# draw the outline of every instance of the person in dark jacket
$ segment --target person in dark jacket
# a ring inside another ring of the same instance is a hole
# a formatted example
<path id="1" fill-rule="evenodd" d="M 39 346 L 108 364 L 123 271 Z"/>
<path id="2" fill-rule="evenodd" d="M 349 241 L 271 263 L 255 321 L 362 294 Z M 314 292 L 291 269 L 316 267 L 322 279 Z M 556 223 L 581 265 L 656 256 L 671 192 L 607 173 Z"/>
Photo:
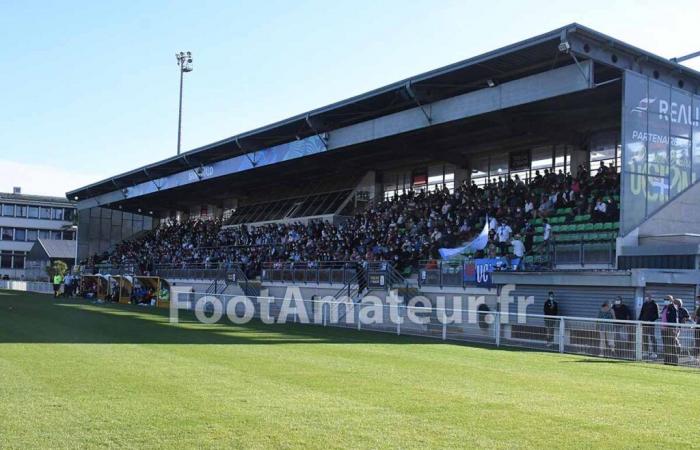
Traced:
<path id="1" fill-rule="evenodd" d="M 673 296 L 667 295 L 665 305 L 662 311 L 662 333 L 664 348 L 664 364 L 671 365 L 677 365 L 680 345 L 678 338 L 679 332 L 679 328 L 676 326 L 679 322 L 679 313 L 675 304 Z"/>
<path id="2" fill-rule="evenodd" d="M 650 322 L 642 325 L 643 337 L 643 349 L 647 354 L 649 358 L 654 359 L 657 357 L 656 352 L 656 346 L 655 325 L 652 323 L 657 321 L 659 317 L 659 311 L 658 306 L 651 296 L 646 296 L 646 297 L 641 309 L 638 320 L 644 322 Z"/>
<path id="3" fill-rule="evenodd" d="M 617 322 L 615 325 L 615 338 L 620 345 L 620 350 L 625 353 L 629 357 L 633 357 L 634 355 L 630 353 L 633 348 L 631 344 L 635 331 L 634 332 L 635 326 Z M 622 321 L 631 321 L 633 318 L 631 311 L 623 301 L 621 296 L 617 296 L 613 303 L 612 310 L 615 316 L 615 320 Z"/>
<path id="4" fill-rule="evenodd" d="M 558 304 L 555 300 L 553 291 L 549 291 L 547 300 L 545 301 L 543 309 L 545 317 L 544 321 L 546 330 L 546 337 L 547 345 L 551 345 L 554 341 L 554 330 L 557 323 L 557 319 L 553 317 L 559 316 Z"/>

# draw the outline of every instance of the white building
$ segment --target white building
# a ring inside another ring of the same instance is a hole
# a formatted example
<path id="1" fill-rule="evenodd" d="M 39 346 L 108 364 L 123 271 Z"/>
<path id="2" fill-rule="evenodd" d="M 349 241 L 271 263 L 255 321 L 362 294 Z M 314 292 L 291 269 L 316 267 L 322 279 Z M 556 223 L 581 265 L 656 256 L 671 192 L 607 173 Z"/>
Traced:
<path id="1" fill-rule="evenodd" d="M 65 198 L 22 194 L 20 188 L 14 188 L 12 193 L 0 193 L 0 278 L 22 279 L 27 275 L 26 256 L 34 244 L 38 239 L 57 240 L 76 240 L 75 222 L 76 210 L 74 204 Z"/>

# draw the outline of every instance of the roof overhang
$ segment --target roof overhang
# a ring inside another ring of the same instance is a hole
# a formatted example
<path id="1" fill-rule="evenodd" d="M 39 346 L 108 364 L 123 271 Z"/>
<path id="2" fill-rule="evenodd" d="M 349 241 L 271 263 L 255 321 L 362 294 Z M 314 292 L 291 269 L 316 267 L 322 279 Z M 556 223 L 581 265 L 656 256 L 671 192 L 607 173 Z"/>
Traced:
<path id="1" fill-rule="evenodd" d="M 592 60 L 600 66 L 616 70 L 631 70 L 648 75 L 674 85 L 683 82 L 683 88 L 696 94 L 700 86 L 700 73 L 672 61 L 650 53 L 578 24 L 574 23 L 532 38 L 456 63 L 397 82 L 366 93 L 216 142 L 66 193 L 69 199 L 82 201 L 112 192 L 128 190 L 142 183 L 153 182 L 167 176 L 184 172 L 196 173 L 217 162 L 310 138 L 323 141 L 333 141 L 339 130 L 401 112 L 411 110 L 424 119 L 430 121 L 432 117 L 428 106 L 440 101 L 483 89 L 492 82 L 498 85 L 573 63 L 572 58 L 579 67 L 584 60 Z M 559 45 L 565 43 L 569 47 L 563 52 Z"/>

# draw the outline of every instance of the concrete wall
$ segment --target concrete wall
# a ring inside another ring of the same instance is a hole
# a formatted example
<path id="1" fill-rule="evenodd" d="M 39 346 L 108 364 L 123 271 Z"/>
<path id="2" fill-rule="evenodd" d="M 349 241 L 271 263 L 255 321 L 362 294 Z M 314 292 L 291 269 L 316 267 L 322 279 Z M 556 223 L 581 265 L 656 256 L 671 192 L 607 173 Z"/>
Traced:
<path id="1" fill-rule="evenodd" d="M 689 233 L 700 234 L 700 183 L 696 183 L 666 205 L 655 214 L 644 222 L 639 227 L 639 236 L 640 244 L 643 244 L 646 238 L 663 235 Z"/>

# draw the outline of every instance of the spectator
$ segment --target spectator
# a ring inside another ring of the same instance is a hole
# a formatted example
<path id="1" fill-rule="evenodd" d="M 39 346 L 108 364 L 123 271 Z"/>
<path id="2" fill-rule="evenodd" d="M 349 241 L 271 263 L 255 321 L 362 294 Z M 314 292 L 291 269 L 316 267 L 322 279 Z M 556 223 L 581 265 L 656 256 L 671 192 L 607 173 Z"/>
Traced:
<path id="1" fill-rule="evenodd" d="M 607 218 L 607 203 L 603 202 L 602 198 L 598 198 L 595 206 L 592 212 L 592 218 L 593 222 L 605 222 Z"/>
<path id="2" fill-rule="evenodd" d="M 685 308 L 684 308 L 682 299 L 678 298 L 674 298 L 673 302 L 678 312 L 678 322 L 681 323 L 686 323 L 690 321 L 690 315 L 687 309 Z"/>
<path id="3" fill-rule="evenodd" d="M 658 306 L 651 296 L 647 295 L 641 309 L 638 320 L 644 322 L 648 322 L 642 325 L 643 338 L 643 351 L 645 351 L 650 359 L 656 359 L 656 345 L 655 326 L 652 324 L 657 321 L 659 317 L 659 311 Z"/>
<path id="4" fill-rule="evenodd" d="M 505 256 L 507 253 L 508 247 L 513 230 L 504 220 L 497 229 L 498 244 L 500 249 L 501 255 Z"/>
<path id="5" fill-rule="evenodd" d="M 67 297 L 72 297 L 73 295 L 73 284 L 74 280 L 73 277 L 70 273 L 65 276 L 65 277 L 63 281 L 64 283 L 64 295 Z"/>
<path id="6" fill-rule="evenodd" d="M 518 260 L 517 265 L 517 270 L 523 270 L 524 266 L 525 246 L 520 239 L 520 235 L 516 234 L 514 238 L 512 239 L 511 244 L 513 248 L 513 254 L 514 258 Z"/>
<path id="7" fill-rule="evenodd" d="M 679 314 L 672 295 L 666 297 L 665 305 L 662 311 L 662 335 L 664 347 L 664 364 L 671 365 L 677 365 L 680 345 L 678 338 L 679 332 L 678 323 L 679 325 Z"/>
<path id="8" fill-rule="evenodd" d="M 633 354 L 628 353 L 632 351 L 631 341 L 633 340 L 634 333 L 634 329 L 628 325 L 623 323 L 616 323 L 614 327 L 615 331 L 615 338 L 619 344 L 618 346 L 621 352 L 626 352 L 626 356 L 632 358 Z M 611 309 L 617 321 L 629 321 L 633 319 L 631 311 L 624 303 L 621 296 L 617 296 Z"/>
<path id="9" fill-rule="evenodd" d="M 615 353 L 615 335 L 613 322 L 615 319 L 615 315 L 608 302 L 604 302 L 602 305 L 597 317 L 603 321 L 598 322 L 598 329 L 600 336 L 600 351 L 599 356 L 604 357 Z"/>
<path id="10" fill-rule="evenodd" d="M 555 317 L 559 315 L 558 306 L 558 302 L 555 300 L 553 291 L 549 291 L 547 300 L 544 303 L 543 309 L 545 318 L 546 337 L 547 345 L 550 346 L 554 343 L 554 330 L 557 324 L 557 319 Z"/>

